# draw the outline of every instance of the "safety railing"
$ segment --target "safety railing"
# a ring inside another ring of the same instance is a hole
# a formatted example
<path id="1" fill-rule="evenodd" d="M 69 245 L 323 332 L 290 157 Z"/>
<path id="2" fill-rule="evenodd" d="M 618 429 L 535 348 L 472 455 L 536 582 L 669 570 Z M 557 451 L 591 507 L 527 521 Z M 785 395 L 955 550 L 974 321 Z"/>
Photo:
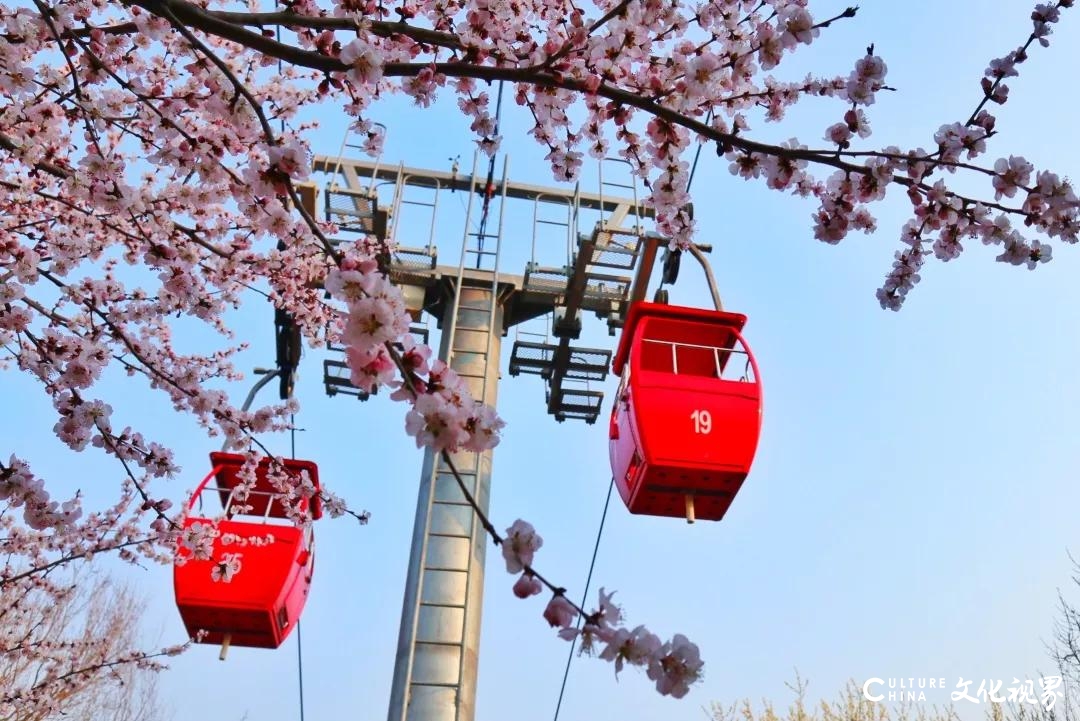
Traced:
<path id="1" fill-rule="evenodd" d="M 297 525 L 288 516 L 286 503 L 290 502 L 287 492 L 275 490 L 270 491 L 253 488 L 247 489 L 237 486 L 210 485 L 209 482 L 222 468 L 215 468 L 204 480 L 192 495 L 190 507 L 194 508 L 196 499 L 200 513 L 203 506 L 203 493 L 217 493 L 219 498 L 224 497 L 223 511 L 226 518 L 231 519 L 242 515 L 244 522 L 259 523 L 263 525 L 275 525 L 292 526 Z M 267 497 L 260 513 L 251 513 L 247 508 L 254 508 L 255 504 L 247 506 L 250 497 Z M 300 498 L 294 502 L 299 504 L 301 512 L 306 513 L 312 500 Z M 270 515 L 275 506 L 284 517 Z"/>
<path id="2" fill-rule="evenodd" d="M 733 381 L 755 383 L 756 379 L 755 366 L 752 356 L 744 347 L 724 347 L 646 338 L 641 340 L 647 345 L 642 348 L 642 370 L 665 372 L 677 375 L 687 375 Z M 737 369 L 739 364 L 729 363 L 733 355 L 744 360 L 740 373 Z M 665 347 L 670 348 L 670 353 L 666 352 Z"/>

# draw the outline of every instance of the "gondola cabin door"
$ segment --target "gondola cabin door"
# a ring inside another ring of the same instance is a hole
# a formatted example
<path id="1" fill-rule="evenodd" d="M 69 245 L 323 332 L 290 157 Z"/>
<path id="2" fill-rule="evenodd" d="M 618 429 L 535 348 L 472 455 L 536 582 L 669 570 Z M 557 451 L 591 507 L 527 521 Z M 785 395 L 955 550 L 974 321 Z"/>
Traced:
<path id="1" fill-rule="evenodd" d="M 740 314 L 638 301 L 630 309 L 613 363 L 613 371 L 622 377 L 610 420 L 610 458 L 616 484 L 630 512 L 636 514 L 721 520 L 749 472 L 758 446 L 762 414 L 762 392 L 756 361 L 741 333 L 747 317 Z"/>

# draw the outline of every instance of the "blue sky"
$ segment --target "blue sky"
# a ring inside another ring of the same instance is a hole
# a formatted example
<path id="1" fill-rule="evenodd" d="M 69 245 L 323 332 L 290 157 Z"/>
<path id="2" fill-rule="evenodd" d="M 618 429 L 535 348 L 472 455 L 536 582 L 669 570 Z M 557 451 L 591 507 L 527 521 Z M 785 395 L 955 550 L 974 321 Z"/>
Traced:
<path id="1" fill-rule="evenodd" d="M 732 177 L 707 147 L 692 186 L 700 228 L 727 307 L 750 316 L 745 333 L 758 358 L 765 396 L 763 433 L 754 469 L 724 521 L 714 524 L 631 516 L 614 495 L 600 547 L 590 600 L 599 586 L 617 590 L 631 625 L 643 623 L 663 637 L 682 632 L 700 645 L 707 677 L 684 701 L 661 698 L 644 675 L 629 669 L 616 681 L 611 664 L 580 657 L 572 665 L 560 718 L 701 719 L 709 702 L 769 698 L 785 705 L 796 668 L 810 683 L 810 698 L 831 697 L 850 679 L 902 677 L 988 679 L 1036 678 L 1051 668 L 1044 647 L 1052 632 L 1058 587 L 1070 592 L 1068 551 L 1074 550 L 1080 387 L 1074 377 L 1080 259 L 1075 248 L 1056 247 L 1055 260 L 1034 272 L 994 262 L 994 251 L 975 244 L 951 264 L 928 260 L 921 282 L 900 314 L 880 310 L 873 294 L 890 266 L 910 204 L 896 191 L 874 209 L 880 230 L 829 247 L 812 239 L 811 204 Z M 382 718 L 386 711 L 422 453 L 403 432 L 403 407 L 384 399 L 326 398 L 320 381 L 324 351 L 307 350 L 300 373 L 297 455 L 316 461 L 331 488 L 374 515 L 364 528 L 347 519 L 319 522 L 315 585 L 302 622 L 306 719 Z M 940 124 L 965 120 L 978 100 L 985 65 L 1027 38 L 1031 3 L 1014 1 L 956 0 L 948 3 L 865 3 L 856 19 L 835 26 L 784 64 L 780 76 L 846 74 L 871 42 L 888 64 L 890 92 L 869 109 L 873 146 L 927 147 Z M 545 537 L 536 567 L 578 597 L 583 586 L 610 477 L 605 424 L 557 423 L 545 413 L 540 379 L 503 373 L 498 409 L 508 424 L 495 456 L 491 515 L 500 530 L 522 516 Z M 490 551 L 487 571 L 476 718 L 541 721 L 552 718 L 568 649 L 540 618 L 545 600 L 516 600 L 496 551 Z M 1080 18 L 1073 9 L 1020 70 L 983 163 L 1012 153 L 1074 179 L 1080 171 L 1069 70 L 1080 65 Z M 163 696 L 178 718 L 295 720 L 297 711 L 297 637 L 275 652 L 234 648 L 224 664 L 207 645 L 179 657 L 162 679 Z M 26 379 L 8 373 L 3 387 L 19 413 L 0 417 L 0 434 L 44 476 L 70 479 L 93 496 L 107 499 L 120 470 L 92 454 L 57 453 L 50 406 Z M 474 144 L 448 93 L 437 108 L 421 112 L 400 101 L 385 102 L 372 117 L 391 126 L 384 161 L 446 170 L 453 155 L 470 167 Z M 214 442 L 140 389 L 109 379 L 119 418 L 173 444 L 185 473 L 172 486 L 177 501 L 203 477 Z M 172 603 L 169 568 L 122 568 L 120 574 L 151 596 L 147 638 L 173 644 L 184 632 Z M 751 120 L 757 137 L 822 147 L 824 129 L 843 115 L 839 103 L 807 103 L 776 128 Z M 525 120 L 507 95 L 503 121 L 513 180 L 551 185 L 541 149 L 523 135 Z M 239 360 L 244 370 L 272 363 L 272 313 L 258 301 L 236 315 L 253 348 Z M 531 208 L 508 209 L 503 240 L 507 273 L 521 273 L 529 250 Z M 443 261 L 456 263 L 464 213 L 461 195 L 442 202 L 438 240 Z M 697 268 L 686 262 L 671 302 L 706 306 L 709 297 Z M 315 152 L 336 154 L 345 122 L 339 111 L 324 107 Z M 602 323 L 587 315 L 584 344 L 614 345 Z M 836 14 L 845 4 L 819 1 L 810 8 L 819 19 Z M 542 262 L 562 264 L 561 243 L 549 242 Z M 963 718 L 978 718 L 985 705 L 958 706 Z M 268 439 L 272 448 L 288 453 L 288 436 Z M 582 189 L 594 189 L 595 167 L 587 167 Z M 254 380 L 232 389 L 239 403 Z M 504 371 L 514 335 L 503 341 Z"/>

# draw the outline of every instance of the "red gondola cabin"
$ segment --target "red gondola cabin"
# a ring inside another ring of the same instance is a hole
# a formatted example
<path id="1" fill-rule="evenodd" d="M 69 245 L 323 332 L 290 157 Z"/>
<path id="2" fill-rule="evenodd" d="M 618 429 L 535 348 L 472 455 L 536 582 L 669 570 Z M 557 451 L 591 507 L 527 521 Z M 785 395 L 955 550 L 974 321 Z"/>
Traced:
<path id="1" fill-rule="evenodd" d="M 287 517 L 286 496 L 269 482 L 269 461 L 265 458 L 256 471 L 256 482 L 244 499 L 236 487 L 241 484 L 238 474 L 245 459 L 243 455 L 216 452 L 209 455 L 213 469 L 194 493 L 173 572 L 177 607 L 188 632 L 193 639 L 200 630 L 206 632 L 201 643 L 268 648 L 278 648 L 289 635 L 305 606 L 312 579 L 314 563 L 314 541 L 311 526 L 298 527 Z M 284 460 L 285 471 L 295 479 L 306 471 L 314 495 L 291 504 L 316 519 L 322 514 L 317 466 L 310 461 Z M 208 495 L 218 491 L 226 516 L 219 522 L 216 537 L 208 533 L 214 521 L 197 511 L 195 504 L 205 489 Z M 209 558 L 193 557 L 201 541 L 202 557 L 209 551 Z M 217 479 L 216 487 L 206 487 L 211 479 Z"/>
<path id="2" fill-rule="evenodd" d="M 629 311 L 613 362 L 613 371 L 622 378 L 610 421 L 610 458 L 616 485 L 630 512 L 636 514 L 721 520 L 748 474 L 758 445 L 762 413 L 762 394 L 756 361 L 740 332 L 747 319 L 741 314 L 637 301 Z"/>

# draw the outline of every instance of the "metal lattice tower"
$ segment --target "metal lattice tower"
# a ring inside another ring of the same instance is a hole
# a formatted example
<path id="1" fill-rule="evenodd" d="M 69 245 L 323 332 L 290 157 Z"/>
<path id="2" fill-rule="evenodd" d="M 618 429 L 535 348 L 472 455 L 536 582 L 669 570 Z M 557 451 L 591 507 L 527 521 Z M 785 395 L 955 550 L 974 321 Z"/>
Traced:
<path id="1" fill-rule="evenodd" d="M 401 217 L 405 210 L 432 214 L 425 247 L 397 245 L 390 266 L 390 279 L 401 288 L 416 324 L 426 312 L 437 318 L 443 331 L 439 356 L 466 381 L 474 398 L 492 406 L 496 403 L 502 340 L 511 326 L 552 314 L 555 339 L 515 340 L 509 364 L 510 375 L 539 374 L 546 382 L 547 409 L 560 422 L 569 418 L 595 422 L 604 396 L 588 385 L 606 379 L 612 351 L 572 346 L 581 329 L 581 312 L 591 311 L 607 319 L 612 336 L 621 325 L 631 298 L 643 297 L 658 239 L 641 231 L 641 219 L 650 215 L 633 199 L 604 196 L 604 187 L 634 187 L 601 180 L 599 194 L 508 182 L 505 162 L 501 181 L 493 188 L 477 177 L 475 158 L 471 176 L 316 155 L 313 169 L 331 175 L 324 197 L 325 215 L 344 231 L 367 233 L 401 244 Z M 387 721 L 474 721 L 484 569 L 487 538 L 453 476 L 438 454 L 428 449 L 424 456 Z M 533 202 L 533 255 L 522 277 L 499 272 L 504 210 L 508 199 Z M 449 190 L 469 192 L 460 259 L 455 266 L 439 265 L 436 242 L 439 193 Z M 458 453 L 451 458 L 481 509 L 487 512 L 491 489 L 492 452 Z M 568 262 L 563 266 L 541 266 L 536 260 L 536 229 L 539 223 L 566 229 Z M 474 203 L 482 196 L 498 204 L 496 232 L 469 232 Z M 326 391 L 368 397 L 349 387 L 345 362 L 324 360 Z M 578 211 L 586 208 L 607 216 L 588 235 L 577 233 Z M 566 219 L 544 220 L 538 215 L 541 205 L 560 208 Z M 632 271 L 639 256 L 643 259 L 636 278 L 609 271 Z M 414 324 L 413 333 L 426 342 L 427 329 Z M 634 216 L 634 228 L 620 227 L 626 217 Z M 392 193 L 388 203 L 381 202 L 379 191 Z"/>

